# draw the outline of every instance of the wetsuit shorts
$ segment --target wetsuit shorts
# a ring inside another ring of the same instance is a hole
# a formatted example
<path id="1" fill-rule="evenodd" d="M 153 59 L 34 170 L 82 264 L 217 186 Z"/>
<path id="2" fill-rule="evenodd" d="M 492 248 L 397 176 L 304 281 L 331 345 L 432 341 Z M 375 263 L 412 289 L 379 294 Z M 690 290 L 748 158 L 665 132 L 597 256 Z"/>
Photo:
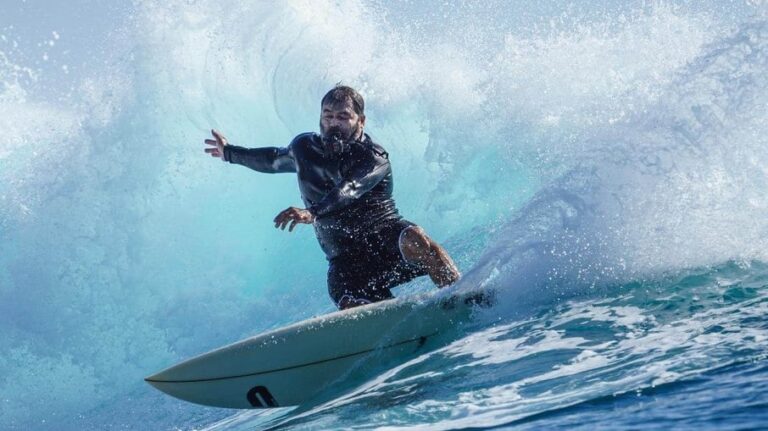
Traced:
<path id="1" fill-rule="evenodd" d="M 405 230 L 417 225 L 403 218 L 386 224 L 376 231 L 366 234 L 348 247 L 343 254 L 329 260 L 328 285 L 330 296 L 340 309 L 376 302 L 394 297 L 389 289 L 420 276 L 427 275 L 426 268 L 407 262 L 400 249 L 400 239 Z"/>

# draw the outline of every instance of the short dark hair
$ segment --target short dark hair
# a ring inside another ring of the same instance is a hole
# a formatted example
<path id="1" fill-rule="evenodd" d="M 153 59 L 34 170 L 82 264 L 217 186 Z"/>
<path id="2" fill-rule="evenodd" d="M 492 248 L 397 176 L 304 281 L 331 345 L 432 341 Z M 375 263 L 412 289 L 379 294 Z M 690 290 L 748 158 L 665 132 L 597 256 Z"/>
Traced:
<path id="1" fill-rule="evenodd" d="M 364 115 L 364 102 L 363 98 L 358 91 L 348 86 L 342 85 L 339 83 L 332 89 L 326 93 L 321 102 L 321 107 L 327 104 L 335 105 L 339 103 L 345 103 L 348 99 L 352 101 L 354 111 L 358 115 Z"/>

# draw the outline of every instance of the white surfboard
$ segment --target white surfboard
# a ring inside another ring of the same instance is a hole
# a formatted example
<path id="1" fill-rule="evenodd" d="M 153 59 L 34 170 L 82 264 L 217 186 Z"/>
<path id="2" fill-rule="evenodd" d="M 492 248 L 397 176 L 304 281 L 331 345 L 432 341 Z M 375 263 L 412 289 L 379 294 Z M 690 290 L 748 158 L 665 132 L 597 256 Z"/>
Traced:
<path id="1" fill-rule="evenodd" d="M 327 314 L 264 333 L 206 353 L 175 365 L 145 379 L 152 386 L 176 398 L 203 405 L 238 409 L 280 407 L 300 405 L 329 387 L 343 381 L 348 372 L 365 360 L 383 364 L 430 348 L 441 341 L 441 337 L 458 322 L 468 319 L 474 305 L 489 305 L 493 300 L 488 293 L 474 291 L 445 295 L 449 292 L 434 292 L 409 298 L 399 298 Z"/>

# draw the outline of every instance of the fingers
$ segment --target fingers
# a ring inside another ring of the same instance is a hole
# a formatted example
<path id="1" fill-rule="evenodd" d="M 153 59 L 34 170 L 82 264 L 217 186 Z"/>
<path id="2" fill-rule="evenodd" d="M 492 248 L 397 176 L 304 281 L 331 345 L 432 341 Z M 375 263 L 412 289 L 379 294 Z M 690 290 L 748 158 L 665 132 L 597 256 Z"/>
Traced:
<path id="1" fill-rule="evenodd" d="M 275 226 L 273 227 L 278 228 L 279 228 L 280 224 L 283 222 L 284 216 L 282 211 L 274 220 Z"/>
<path id="2" fill-rule="evenodd" d="M 203 150 L 208 153 L 213 157 L 222 158 L 222 149 L 224 144 L 212 139 L 205 139 L 204 142 L 205 144 L 213 146 L 215 148 L 207 148 Z"/>
<path id="3" fill-rule="evenodd" d="M 222 154 L 218 149 L 214 148 L 212 149 L 205 149 L 204 151 L 209 154 L 213 157 L 217 158 L 221 158 L 222 156 Z"/>
<path id="4" fill-rule="evenodd" d="M 291 208 L 284 210 L 279 213 L 278 214 L 274 219 L 273 222 L 275 223 L 275 227 L 279 226 L 278 225 L 287 214 L 290 209 Z"/>
<path id="5" fill-rule="evenodd" d="M 211 132 L 215 139 L 217 143 L 221 145 L 225 145 L 227 141 L 225 137 L 218 131 L 212 128 Z"/>
<path id="6" fill-rule="evenodd" d="M 292 207 L 282 211 L 276 216 L 274 220 L 275 224 L 275 228 L 279 228 L 284 230 L 284 229 L 287 224 L 293 217 L 294 208 Z"/>
<path id="7" fill-rule="evenodd" d="M 284 231 L 287 226 L 290 233 L 292 232 L 296 225 L 300 223 L 309 223 L 303 215 L 301 210 L 295 207 L 291 207 L 287 209 L 282 211 L 274 218 L 275 227 Z"/>
<path id="8" fill-rule="evenodd" d="M 295 225 L 298 220 L 298 216 L 296 214 L 290 213 L 292 214 L 288 214 L 281 222 L 280 225 L 280 229 L 283 230 L 291 224 Z M 292 231 L 293 227 L 289 228 L 289 232 Z"/>
<path id="9" fill-rule="evenodd" d="M 291 222 L 295 223 L 299 218 L 298 211 L 296 208 L 292 207 L 286 210 L 287 212 L 280 226 L 281 230 L 285 230 L 289 223 Z M 293 230 L 291 228 L 289 231 Z"/>

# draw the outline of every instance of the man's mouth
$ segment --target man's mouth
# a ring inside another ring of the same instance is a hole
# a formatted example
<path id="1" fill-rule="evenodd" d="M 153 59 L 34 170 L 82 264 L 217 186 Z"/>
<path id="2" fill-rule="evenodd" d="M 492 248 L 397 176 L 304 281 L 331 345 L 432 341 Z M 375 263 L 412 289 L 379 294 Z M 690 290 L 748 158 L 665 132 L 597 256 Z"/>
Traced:
<path id="1" fill-rule="evenodd" d="M 339 129 L 332 128 L 327 131 L 324 137 L 326 141 L 331 142 L 337 141 L 344 140 L 343 137 L 342 131 Z"/>
<path id="2" fill-rule="evenodd" d="M 328 158 L 332 158 L 339 154 L 343 153 L 346 147 L 346 141 L 340 129 L 333 128 L 326 131 L 322 138 L 324 155 Z"/>

